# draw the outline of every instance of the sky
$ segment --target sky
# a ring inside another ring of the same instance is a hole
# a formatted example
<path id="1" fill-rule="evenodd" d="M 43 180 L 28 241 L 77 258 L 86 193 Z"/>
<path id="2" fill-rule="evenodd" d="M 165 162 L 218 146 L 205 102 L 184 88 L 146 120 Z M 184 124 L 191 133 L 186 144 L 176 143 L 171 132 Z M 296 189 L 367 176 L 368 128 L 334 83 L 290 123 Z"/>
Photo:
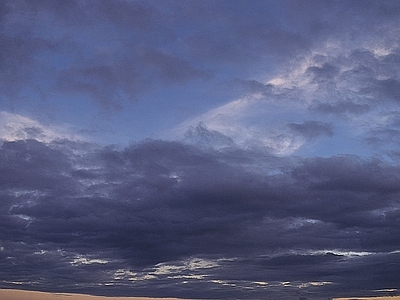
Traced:
<path id="1" fill-rule="evenodd" d="M 391 296 L 400 294 L 400 68 L 400 1 L 354 1 L 162 0 L 0 0 L 0 288 L 122 297 L 166 297 L 188 299 L 326 299 L 333 297 Z"/>

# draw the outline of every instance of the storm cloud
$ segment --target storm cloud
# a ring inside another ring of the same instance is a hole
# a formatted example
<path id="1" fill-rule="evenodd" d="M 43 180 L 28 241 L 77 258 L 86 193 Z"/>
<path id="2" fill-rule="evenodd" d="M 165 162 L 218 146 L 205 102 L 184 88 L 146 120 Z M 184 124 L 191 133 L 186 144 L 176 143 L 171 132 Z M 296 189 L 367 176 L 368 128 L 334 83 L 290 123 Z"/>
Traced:
<path id="1" fill-rule="evenodd" d="M 46 144 L 33 140 L 2 142 L 1 153 L 1 269 L 2 287 L 10 287 L 17 283 L 22 287 L 53 291 L 85 292 L 113 295 L 171 296 L 200 298 L 241 297 L 262 298 L 270 291 L 279 290 L 278 297 L 293 297 L 298 293 L 321 297 L 326 294 L 339 296 L 351 289 L 362 294 L 362 286 L 377 288 L 399 286 L 396 274 L 399 261 L 399 218 L 400 169 L 381 161 L 348 156 L 302 159 L 281 158 L 237 150 L 215 151 L 180 143 L 151 140 L 120 149 L 78 143 L 65 140 Z"/>
<path id="2" fill-rule="evenodd" d="M 96 295 L 119 296 L 176 297 L 187 299 L 286 299 L 395 295 L 399 293 L 400 251 L 400 43 L 398 31 L 400 4 L 396 1 L 191 1 L 121 1 L 62 0 L 13 1 L 3 0 L 0 7 L 0 287 L 53 292 L 76 292 Z"/>

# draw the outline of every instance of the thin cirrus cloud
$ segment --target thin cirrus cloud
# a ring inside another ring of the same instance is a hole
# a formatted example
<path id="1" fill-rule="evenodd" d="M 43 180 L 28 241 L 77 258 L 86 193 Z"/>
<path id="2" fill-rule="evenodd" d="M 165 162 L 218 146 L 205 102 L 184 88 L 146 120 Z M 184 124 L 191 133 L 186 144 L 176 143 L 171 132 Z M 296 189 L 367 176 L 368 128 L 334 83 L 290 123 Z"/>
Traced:
<path id="1" fill-rule="evenodd" d="M 164 297 L 191 299 L 261 299 L 267 297 L 282 299 L 373 296 L 398 294 L 400 250 L 399 229 L 400 194 L 399 141 L 399 74 L 398 3 L 394 1 L 285 1 L 281 3 L 269 1 L 69 1 L 21 1 L 1 2 L 0 97 L 0 287 L 63 293 L 79 293 L 108 296 Z M 108 135 L 117 136 L 110 144 Z"/>

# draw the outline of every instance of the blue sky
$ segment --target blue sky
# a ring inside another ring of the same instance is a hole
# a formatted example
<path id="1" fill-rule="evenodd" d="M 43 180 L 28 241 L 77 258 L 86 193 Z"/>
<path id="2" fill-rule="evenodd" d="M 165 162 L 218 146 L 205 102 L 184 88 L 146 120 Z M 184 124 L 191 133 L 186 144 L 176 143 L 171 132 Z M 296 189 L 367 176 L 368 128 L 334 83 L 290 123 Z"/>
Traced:
<path id="1" fill-rule="evenodd" d="M 336 296 L 373 296 L 399 293 L 400 209 L 400 137 L 400 4 L 396 1 L 198 1 L 60 0 L 14 1 L 2 0 L 0 4 L 0 216 L 0 287 L 57 292 L 73 292 L 115 296 L 139 296 L 208 299 L 297 299 L 301 296 L 318 299 Z"/>

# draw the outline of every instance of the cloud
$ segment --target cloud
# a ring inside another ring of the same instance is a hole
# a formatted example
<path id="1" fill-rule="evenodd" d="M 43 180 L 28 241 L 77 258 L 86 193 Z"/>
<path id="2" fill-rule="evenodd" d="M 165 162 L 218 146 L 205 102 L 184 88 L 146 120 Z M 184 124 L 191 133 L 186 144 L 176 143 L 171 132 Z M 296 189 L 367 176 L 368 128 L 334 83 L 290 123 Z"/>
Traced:
<path id="1" fill-rule="evenodd" d="M 356 42 L 343 52 L 343 40 L 334 40 L 315 47 L 307 54 L 299 55 L 294 62 L 282 69 L 277 76 L 266 81 L 236 79 L 231 81 L 230 88 L 239 90 L 243 95 L 235 100 L 228 102 L 184 122 L 175 131 L 176 136 L 182 135 L 189 128 L 201 123 L 209 129 L 231 138 L 235 144 L 242 147 L 257 146 L 275 154 L 286 155 L 297 153 L 307 154 L 311 145 L 321 147 L 322 142 L 310 137 L 331 137 L 332 151 L 344 151 L 338 146 L 339 140 L 354 140 L 360 147 L 385 155 L 392 151 L 397 144 L 396 133 L 398 129 L 394 122 L 390 121 L 398 112 L 397 87 L 399 81 L 397 69 L 398 59 L 398 42 L 388 45 L 380 41 L 376 35 L 372 40 Z M 385 141 L 391 150 L 385 149 L 379 141 Z M 347 152 L 332 152 L 329 154 L 342 154 Z M 332 132 L 335 127 L 335 136 Z"/>
<path id="2" fill-rule="evenodd" d="M 127 99 L 132 101 L 136 99 L 138 94 L 147 90 L 158 82 L 162 82 L 168 84 L 183 83 L 195 79 L 207 79 L 207 74 L 205 71 L 197 70 L 186 61 L 172 55 L 163 53 L 151 48 L 134 51 L 120 61 L 109 64 L 103 64 L 100 60 L 98 64 L 90 64 L 86 66 L 74 66 L 61 72 L 57 81 L 57 89 L 66 93 L 80 93 L 85 94 L 98 101 L 105 108 L 120 108 Z"/>
<path id="3" fill-rule="evenodd" d="M 162 84 L 179 84 L 197 79 L 208 79 L 209 73 L 193 65 L 187 58 L 171 50 L 168 45 L 176 40 L 173 33 L 173 25 L 166 15 L 150 4 L 141 4 L 134 2 L 117 1 L 111 5 L 106 1 L 100 1 L 95 4 L 76 1 L 62 1 L 56 4 L 52 1 L 30 2 L 21 1 L 15 4 L 7 0 L 4 4 L 3 15 L 0 30 L 0 39 L 3 45 L 0 54 L 2 84 L 3 95 L 13 102 L 30 92 L 30 101 L 36 96 L 43 98 L 58 95 L 80 94 L 84 96 L 82 100 L 92 99 L 104 109 L 117 109 L 123 107 L 126 101 L 136 100 L 140 94 Z M 52 21 L 52 27 L 47 25 L 47 19 Z M 45 83 L 36 78 L 47 78 Z M 148 40 L 150 34 L 153 38 Z"/>
<path id="4" fill-rule="evenodd" d="M 103 0 L 96 3 L 91 3 L 89 12 L 94 15 L 99 14 L 95 17 L 101 17 L 105 16 L 106 20 L 111 23 L 116 23 L 126 29 L 140 29 L 141 32 L 152 32 L 155 28 L 159 29 L 161 24 L 165 21 L 165 16 L 154 6 L 143 3 L 118 1 L 117 3 L 112 4 L 107 1 Z"/>
<path id="5" fill-rule="evenodd" d="M 254 148 L 263 148 L 265 151 L 280 155 L 287 155 L 292 153 L 302 146 L 303 141 L 296 139 L 282 122 L 285 118 L 285 114 L 292 110 L 274 101 L 272 97 L 264 98 L 258 94 L 253 94 L 233 101 L 204 113 L 204 114 L 188 120 L 182 123 L 168 135 L 172 138 L 179 139 L 183 136 L 193 135 L 193 128 L 198 128 L 198 124 L 205 128 L 214 135 L 225 136 L 225 140 L 229 139 L 233 141 L 233 145 L 247 149 Z M 209 140 L 211 147 L 215 146 L 219 148 L 221 139 L 214 139 Z M 199 135 L 199 130 L 196 131 Z"/>
<path id="6" fill-rule="evenodd" d="M 191 126 L 185 134 L 184 136 L 184 140 L 186 143 L 209 147 L 231 147 L 235 145 L 232 139 L 228 137 L 217 131 L 212 131 L 208 130 L 204 124 L 200 123 L 195 127 Z"/>
<path id="7" fill-rule="evenodd" d="M 324 103 L 318 104 L 311 108 L 311 109 L 315 109 L 316 111 L 321 112 L 325 114 L 343 115 L 358 115 L 363 114 L 369 111 L 370 109 L 369 105 L 365 104 L 357 104 L 352 102 L 346 101 L 339 101 L 338 103 L 332 104 Z"/>
<path id="8" fill-rule="evenodd" d="M 3 96 L 14 102 L 19 98 L 27 98 L 27 94 L 49 99 L 56 94 L 60 96 L 75 94 L 83 95 L 82 101 L 92 100 L 103 108 L 122 108 L 126 103 L 164 85 L 177 86 L 199 80 L 212 80 L 213 84 L 221 80 L 237 79 L 257 82 L 260 76 L 254 79 L 249 74 L 263 74 L 285 69 L 287 64 L 313 54 L 312 60 L 321 62 L 308 65 L 306 75 L 322 88 L 332 88 L 332 83 L 343 83 L 356 73 L 371 71 L 368 80 L 358 82 L 366 84 L 363 91 L 367 96 L 378 91 L 383 95 L 396 99 L 398 41 L 394 25 L 397 20 L 398 3 L 388 1 L 382 3 L 368 2 L 367 6 L 357 3 L 333 2 L 315 3 L 308 1 L 301 5 L 296 1 L 289 1 L 283 5 L 255 1 L 250 5 L 244 6 L 239 2 L 185 1 L 185 3 L 152 1 L 141 3 L 134 1 L 98 1 L 94 3 L 82 1 L 60 1 L 20 2 L 4 1 L 1 9 L 3 16 L 0 26 L 0 39 L 3 45 L 0 56 L 3 78 Z M 339 99 L 359 105 L 367 105 L 360 99 Z M 344 49 L 352 55 L 348 57 L 338 55 L 338 49 Z M 332 55 L 326 56 L 326 47 L 336 54 L 332 61 Z M 37 78 L 46 78 L 46 84 Z M 354 21 L 353 13 L 360 17 Z M 52 26 L 47 25 L 47 20 L 51 20 Z"/>
<path id="9" fill-rule="evenodd" d="M 397 272 L 398 248 L 399 176 L 400 168 L 378 160 L 367 160 L 352 156 L 322 158 L 294 159 L 290 157 L 267 156 L 262 152 L 228 148 L 219 150 L 200 148 L 178 142 L 146 141 L 121 149 L 106 147 L 101 148 L 67 140 L 45 143 L 31 139 L 3 141 L 0 151 L 2 159 L 0 185 L 2 198 L 1 211 L 1 286 L 10 287 L 15 280 L 39 290 L 100 293 L 95 287 L 102 286 L 102 294 L 126 295 L 193 297 L 210 297 L 208 290 L 212 288 L 213 296 L 224 298 L 234 294 L 244 297 L 258 297 L 270 290 L 283 298 L 295 295 L 298 290 L 324 295 L 338 295 L 349 289 L 360 292 L 367 286 L 375 288 L 398 286 L 397 277 L 393 276 L 385 285 L 384 272 Z M 358 280 L 350 280 L 356 273 Z"/>
<path id="10" fill-rule="evenodd" d="M 37 121 L 25 116 L 0 111 L 0 139 L 4 141 L 16 141 L 20 140 L 33 139 L 41 142 L 48 143 L 52 141 L 63 139 L 74 140 L 83 140 L 84 138 L 78 134 L 74 133 L 72 129 L 66 126 L 54 125 L 45 125 Z"/>
<path id="11" fill-rule="evenodd" d="M 40 38 L 35 38 L 23 39 L 19 37 L 5 35 L 0 33 L 0 42 L 2 46 L 0 50 L 0 76 L 1 80 L 0 89 L 3 97 L 12 98 L 16 98 L 24 88 L 33 88 L 33 82 L 31 81 L 32 69 L 34 62 L 34 58 L 37 53 L 41 51 L 44 51 L 52 47 L 50 43 Z"/>
<path id="12" fill-rule="evenodd" d="M 294 123 L 292 123 L 288 124 L 289 128 L 305 137 L 306 138 L 312 139 L 322 135 L 322 136 L 326 136 L 330 137 L 333 136 L 333 128 L 332 124 L 314 121 L 308 121 L 302 124 Z"/>

